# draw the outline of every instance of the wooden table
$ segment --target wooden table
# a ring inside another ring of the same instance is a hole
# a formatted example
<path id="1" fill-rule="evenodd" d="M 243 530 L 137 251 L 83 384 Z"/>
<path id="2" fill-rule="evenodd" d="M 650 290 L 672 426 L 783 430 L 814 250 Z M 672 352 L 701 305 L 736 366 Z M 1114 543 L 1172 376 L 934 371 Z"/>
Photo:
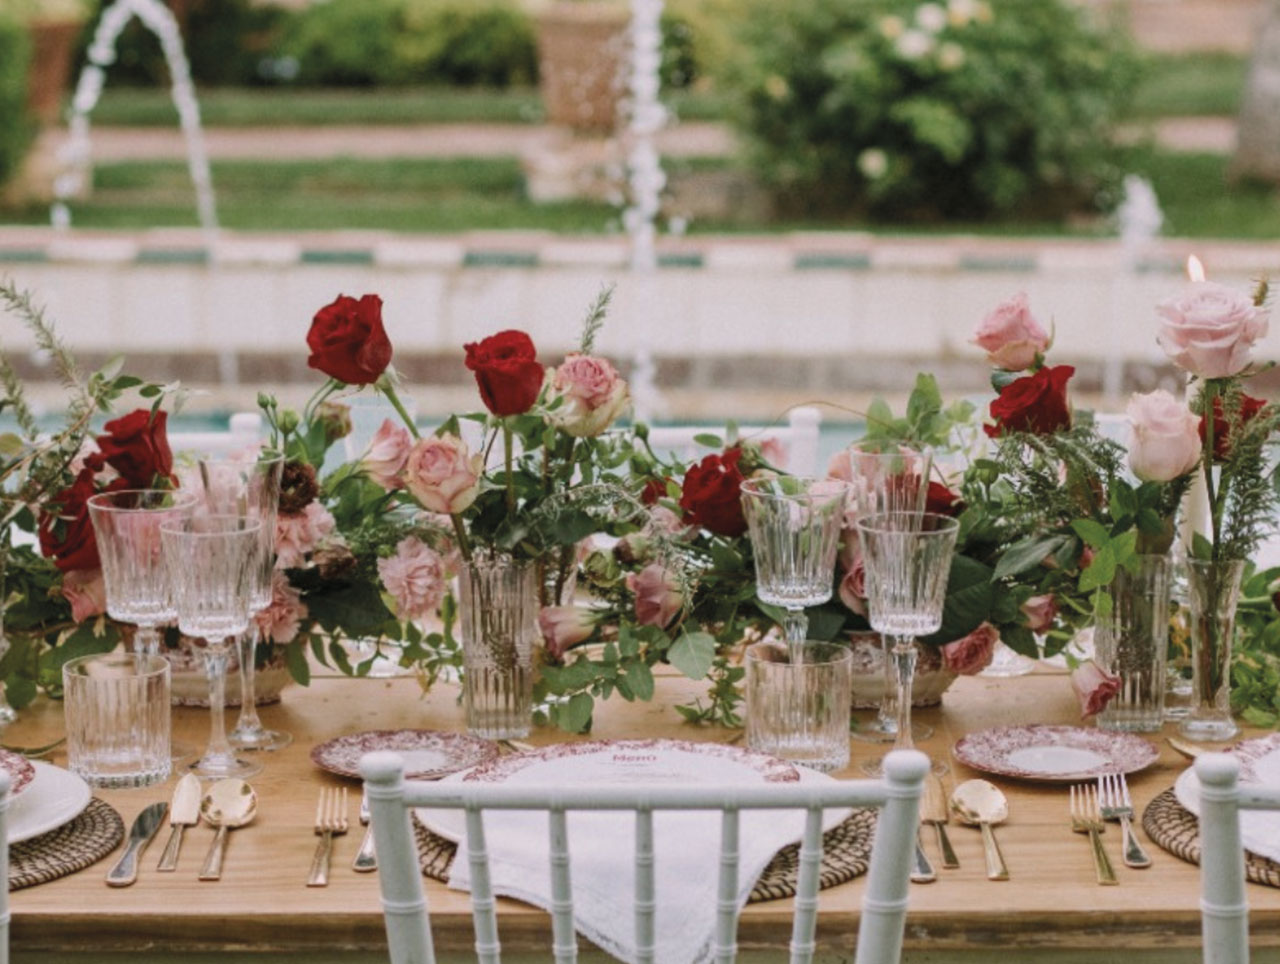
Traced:
<path id="1" fill-rule="evenodd" d="M 308 689 L 288 688 L 281 705 L 263 710 L 264 723 L 294 733 L 293 746 L 266 756 L 266 769 L 253 781 L 261 802 L 256 824 L 232 834 L 222 882 L 201 884 L 195 877 L 212 833 L 205 827 L 189 830 L 177 874 L 154 872 L 166 828 L 145 855 L 138 884 L 111 890 L 103 884 L 106 862 L 61 880 L 12 894 L 14 960 L 56 961 L 87 952 L 98 961 L 188 952 L 184 962 L 254 960 L 269 955 L 304 955 L 310 963 L 386 959 L 375 875 L 357 875 L 348 869 L 361 837 L 355 815 L 359 786 L 350 782 L 352 832 L 337 840 L 331 886 L 321 890 L 303 886 L 315 844 L 311 826 L 319 787 L 344 782 L 312 766 L 307 753 L 313 745 L 340 734 L 376 728 L 413 727 L 459 730 L 462 717 L 455 687 L 441 686 L 424 698 L 414 680 L 318 679 Z M 1121 866 L 1115 827 L 1104 838 L 1122 880 L 1119 887 L 1097 887 L 1086 837 L 1070 834 L 1065 790 L 997 780 L 1010 795 L 1011 818 L 998 833 L 1013 879 L 1005 884 L 986 881 L 979 833 L 953 824 L 950 832 L 962 866 L 929 885 L 913 886 L 906 939 L 909 961 L 987 960 L 995 949 L 1018 945 L 1018 960 L 1031 956 L 1060 964 L 1079 961 L 1199 960 L 1198 870 L 1147 842 L 1156 863 L 1146 871 Z M 1045 674 L 1008 680 L 960 679 L 946 696 L 943 707 L 918 714 L 937 731 L 923 748 L 939 760 L 964 731 L 1017 722 L 1077 722 L 1076 707 L 1065 676 Z M 658 698 L 646 705 L 613 700 L 597 710 L 595 738 L 647 736 L 726 740 L 732 732 L 685 726 L 670 706 L 700 693 L 703 686 L 670 676 L 659 679 Z M 855 942 L 862 882 L 857 881 L 823 892 L 818 938 L 828 961 L 850 960 Z M 549 928 L 545 914 L 514 902 L 502 902 L 502 944 L 513 960 L 545 961 Z M 744 951 L 759 951 L 758 961 L 776 960 L 786 941 L 791 904 L 781 901 L 748 906 L 739 935 Z M 427 881 L 437 946 L 448 953 L 469 951 L 472 937 L 467 897 Z M 42 699 L 4 733 L 5 743 L 36 746 L 62 731 L 61 705 Z M 1280 948 L 1280 890 L 1250 885 L 1254 948 Z M 1169 786 L 1187 763 L 1162 741 L 1160 761 L 1130 781 L 1137 809 Z M 169 797 L 173 781 L 161 787 L 99 793 L 130 821 L 145 804 Z M 199 745 L 207 735 L 206 711 L 175 709 L 175 738 Z M 544 743 L 566 738 L 556 731 L 539 730 L 530 742 Z M 865 758 L 880 750 L 854 741 L 854 762 Z M 947 786 L 976 774 L 954 764 Z"/>

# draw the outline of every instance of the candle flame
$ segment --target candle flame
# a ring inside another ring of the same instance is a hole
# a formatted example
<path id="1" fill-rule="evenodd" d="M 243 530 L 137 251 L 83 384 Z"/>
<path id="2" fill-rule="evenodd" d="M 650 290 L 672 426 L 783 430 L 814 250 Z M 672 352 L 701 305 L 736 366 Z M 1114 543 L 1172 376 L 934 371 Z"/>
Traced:
<path id="1" fill-rule="evenodd" d="M 1188 258 L 1187 265 L 1187 274 L 1192 282 L 1204 282 L 1206 277 L 1203 265 L 1199 258 L 1193 254 Z"/>

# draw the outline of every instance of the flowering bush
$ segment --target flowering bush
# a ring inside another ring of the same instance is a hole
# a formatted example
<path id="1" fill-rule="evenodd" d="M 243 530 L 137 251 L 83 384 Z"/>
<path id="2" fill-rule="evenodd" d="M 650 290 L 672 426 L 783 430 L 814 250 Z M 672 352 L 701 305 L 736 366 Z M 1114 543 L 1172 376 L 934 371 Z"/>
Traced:
<path id="1" fill-rule="evenodd" d="M 1076 208 L 1095 208 L 1119 183 L 1110 131 L 1132 86 L 1135 61 L 1118 31 L 1095 28 L 1081 5 L 1061 0 L 865 0 L 799 0 L 786 4 L 757 0 L 738 16 L 743 40 L 731 88 L 741 92 L 739 122 L 752 144 L 756 172 L 786 206 L 825 214 L 853 210 L 893 219 L 971 218 L 1019 212 L 1055 215 Z"/>

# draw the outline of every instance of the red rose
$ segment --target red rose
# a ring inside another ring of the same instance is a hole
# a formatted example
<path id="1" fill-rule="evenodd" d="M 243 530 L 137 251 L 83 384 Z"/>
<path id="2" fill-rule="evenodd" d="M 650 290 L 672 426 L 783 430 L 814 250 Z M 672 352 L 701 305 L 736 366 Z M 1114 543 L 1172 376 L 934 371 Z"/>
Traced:
<path id="1" fill-rule="evenodd" d="M 746 530 L 747 525 L 741 500 L 740 488 L 744 478 L 738 466 L 742 453 L 737 447 L 728 450 L 721 455 L 709 455 L 697 465 L 690 468 L 683 482 L 680 506 L 684 511 L 684 521 L 704 528 L 714 533 L 729 537 L 741 536 Z"/>
<path id="2" fill-rule="evenodd" d="M 656 504 L 658 500 L 667 497 L 667 480 L 663 478 L 651 478 L 646 483 L 640 494 L 640 500 L 643 505 L 652 506 Z"/>
<path id="3" fill-rule="evenodd" d="M 1049 434 L 1071 426 L 1071 411 L 1067 397 L 1067 383 L 1076 370 L 1071 366 L 1045 367 L 1031 375 L 1019 378 L 1004 387 L 997 398 L 990 403 L 990 413 L 996 424 L 983 426 L 988 436 L 995 437 L 1014 432 L 1025 432 L 1041 435 Z"/>
<path id="4" fill-rule="evenodd" d="M 1215 462 L 1225 462 L 1230 454 L 1229 442 L 1231 430 L 1223 410 L 1223 402 L 1221 396 L 1215 396 L 1213 400 L 1213 422 L 1214 448 L 1213 457 Z M 1244 426 L 1259 414 L 1266 405 L 1267 401 L 1242 394 L 1240 400 L 1240 407 L 1235 430 L 1238 435 Z M 1202 447 L 1205 441 L 1206 429 L 1206 417 L 1202 415 L 1199 421 L 1199 436 Z"/>
<path id="5" fill-rule="evenodd" d="M 930 481 L 928 486 L 925 510 L 927 512 L 957 517 L 966 507 L 959 494 L 948 488 L 945 484 L 935 481 Z"/>
<path id="6" fill-rule="evenodd" d="M 133 488 L 151 488 L 158 478 L 170 480 L 172 476 L 173 459 L 166 432 L 167 413 L 163 411 L 152 412 L 147 409 L 138 409 L 120 418 L 107 422 L 104 428 L 105 434 L 98 436 L 96 442 L 102 457 L 116 471 L 127 486 Z M 86 467 L 91 468 L 97 463 L 86 460 Z"/>
<path id="7" fill-rule="evenodd" d="M 58 569 L 64 572 L 75 570 L 90 570 L 99 568 L 100 560 L 94 531 L 88 510 L 87 500 L 95 493 L 93 470 L 85 469 L 76 478 L 71 486 L 58 493 L 50 499 L 48 508 L 41 516 L 38 527 L 39 544 L 43 555 L 53 559 Z"/>
<path id="8" fill-rule="evenodd" d="M 500 417 L 522 414 L 533 406 L 541 390 L 545 377 L 543 367 L 536 359 L 536 350 L 528 335 L 518 330 L 505 330 L 475 343 L 465 344 L 466 367 L 474 372 L 483 402 L 490 412 Z"/>
<path id="9" fill-rule="evenodd" d="M 382 300 L 377 296 L 369 294 L 358 300 L 341 294 L 334 302 L 316 312 L 306 341 L 311 352 L 307 365 L 351 386 L 373 384 L 383 373 L 392 360 L 392 347 L 384 329 L 381 317 Z"/>

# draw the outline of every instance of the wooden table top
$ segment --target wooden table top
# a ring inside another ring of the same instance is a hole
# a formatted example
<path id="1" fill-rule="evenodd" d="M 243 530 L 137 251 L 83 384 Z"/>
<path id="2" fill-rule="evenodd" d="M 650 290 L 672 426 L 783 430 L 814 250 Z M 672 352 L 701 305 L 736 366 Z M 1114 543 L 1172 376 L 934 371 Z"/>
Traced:
<path id="1" fill-rule="evenodd" d="M 280 705 L 262 710 L 265 724 L 294 734 L 292 747 L 267 755 L 265 770 L 252 780 L 260 798 L 259 816 L 252 826 L 231 834 L 222 882 L 197 882 L 196 875 L 213 832 L 205 827 L 189 829 L 177 874 L 154 872 L 167 828 L 151 843 L 135 886 L 111 890 L 102 882 L 109 860 L 57 881 L 13 893 L 13 947 L 27 951 L 376 949 L 386 947 L 375 875 L 359 875 L 348 869 L 362 836 L 357 822 L 358 784 L 349 781 L 352 832 L 337 839 L 331 885 L 322 889 L 304 887 L 315 843 L 312 826 L 318 788 L 345 782 L 318 769 L 308 760 L 311 747 L 335 736 L 370 729 L 407 727 L 461 730 L 463 721 L 455 687 L 441 686 L 424 697 L 412 677 L 393 680 L 317 679 L 309 689 L 288 688 Z M 1104 839 L 1122 882 L 1119 887 L 1096 886 L 1087 838 L 1069 832 L 1066 789 L 994 779 L 1009 795 L 1011 817 L 998 832 L 1012 878 L 1008 883 L 986 881 L 979 832 L 953 824 L 950 833 L 962 867 L 940 873 L 937 883 L 911 886 L 907 947 L 965 951 L 1019 944 L 1029 949 L 1195 947 L 1199 944 L 1198 870 L 1144 840 L 1155 861 L 1150 870 L 1127 870 L 1118 859 L 1118 831 L 1113 825 Z M 948 759 L 951 745 L 964 732 L 1006 723 L 1078 723 L 1075 702 L 1064 675 L 1041 674 L 1015 679 L 960 678 L 939 707 L 917 715 L 937 732 L 921 747 L 937 759 Z M 728 740 L 731 731 L 687 726 L 670 707 L 701 693 L 703 685 L 660 676 L 656 701 L 637 705 L 615 699 L 598 708 L 594 738 L 653 737 Z M 862 883 L 857 880 L 823 892 L 818 937 L 824 950 L 854 948 Z M 426 889 L 438 948 L 469 949 L 472 939 L 468 897 L 429 880 Z M 743 949 L 786 947 L 791 901 L 749 905 L 739 933 Z M 546 949 L 549 926 L 545 913 L 503 900 L 500 924 L 504 950 Z M 63 732 L 61 704 L 41 699 L 2 735 L 7 744 L 40 745 Z M 1280 946 L 1280 890 L 1249 885 L 1253 945 Z M 1137 810 L 1170 785 L 1187 763 L 1161 740 L 1159 762 L 1130 780 Z M 141 790 L 99 792 L 129 823 L 146 804 L 171 796 L 172 782 Z M 174 709 L 175 738 L 195 746 L 207 736 L 207 710 Z M 853 741 L 854 766 L 842 776 L 858 776 L 857 763 L 883 748 Z M 540 744 L 567 738 L 555 730 L 536 730 L 529 742 Z M 945 785 L 977 775 L 954 763 Z"/>

